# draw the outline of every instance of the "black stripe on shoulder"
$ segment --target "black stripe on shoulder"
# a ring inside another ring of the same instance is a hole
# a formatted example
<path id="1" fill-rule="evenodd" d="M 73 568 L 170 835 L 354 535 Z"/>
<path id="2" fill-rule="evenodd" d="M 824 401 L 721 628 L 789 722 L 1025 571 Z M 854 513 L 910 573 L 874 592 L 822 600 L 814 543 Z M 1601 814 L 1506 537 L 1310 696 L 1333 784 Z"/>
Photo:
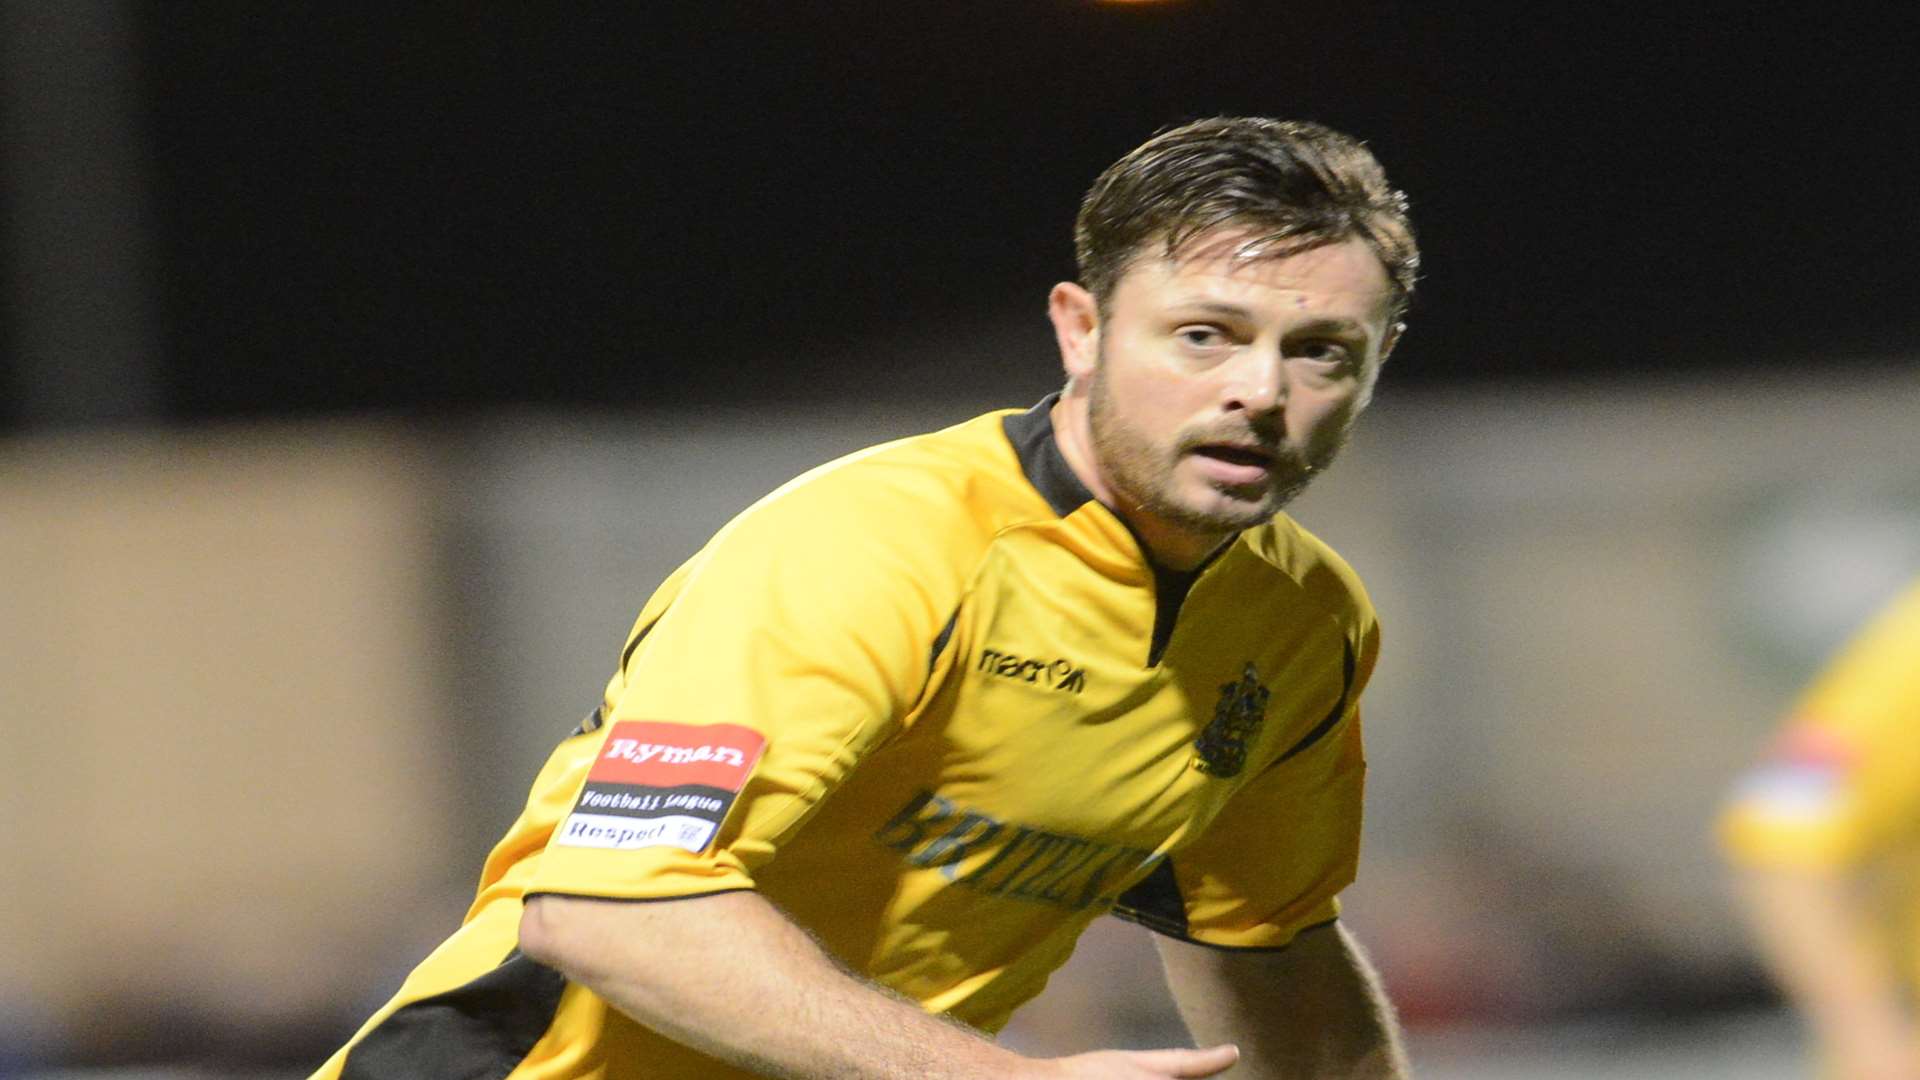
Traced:
<path id="1" fill-rule="evenodd" d="M 1276 765 L 1286 761 L 1308 749 L 1329 733 L 1346 713 L 1352 694 L 1357 664 L 1357 660 L 1351 640 L 1345 643 L 1343 664 L 1344 674 L 1344 690 L 1330 713 L 1302 739 L 1275 761 Z"/>
<path id="2" fill-rule="evenodd" d="M 940 656 L 950 641 L 956 626 L 959 611 L 957 607 L 934 641 L 929 652 L 928 664 L 929 672 L 935 667 Z"/>
<path id="3" fill-rule="evenodd" d="M 1056 392 L 1045 398 L 1028 411 L 1007 416 L 1003 421 L 1003 428 L 1029 481 L 1058 516 L 1065 517 L 1079 507 L 1094 500 L 1093 496 L 1072 470 L 1058 448 L 1050 412 L 1060 395 Z"/>
<path id="4" fill-rule="evenodd" d="M 659 621 L 657 617 L 654 621 L 641 628 L 626 645 L 621 655 L 620 662 L 620 670 L 624 671 L 632 656 L 642 642 Z"/>
<path id="5" fill-rule="evenodd" d="M 339 1080 L 418 1080 L 423 1077 L 460 1077 L 475 1080 L 500 1080 L 518 1066 L 551 1025 L 566 981 L 561 973 L 527 958 L 516 948 L 495 968 L 460 987 L 407 1004 L 382 1021 L 348 1052 Z"/>
<path id="6" fill-rule="evenodd" d="M 1180 893 L 1171 857 L 1162 860 L 1146 877 L 1123 892 L 1117 899 L 1112 912 L 1115 916 L 1141 925 L 1158 933 L 1186 940 L 1189 930 L 1184 900 Z"/>
<path id="7" fill-rule="evenodd" d="M 640 628 L 626 644 L 620 657 L 619 670 L 624 672 L 633 655 L 659 620 L 657 616 L 653 621 Z M 604 703 L 595 708 L 571 733 L 569 737 L 576 737 L 596 731 L 605 723 Z"/>

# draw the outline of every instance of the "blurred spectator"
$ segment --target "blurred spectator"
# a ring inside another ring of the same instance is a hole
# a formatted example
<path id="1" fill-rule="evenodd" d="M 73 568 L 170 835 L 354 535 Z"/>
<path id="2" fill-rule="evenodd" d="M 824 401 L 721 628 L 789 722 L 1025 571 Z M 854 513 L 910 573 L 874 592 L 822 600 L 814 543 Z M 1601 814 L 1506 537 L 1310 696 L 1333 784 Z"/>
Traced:
<path id="1" fill-rule="evenodd" d="M 1805 693 L 1765 759 L 1738 784 L 1721 824 L 1721 836 L 1760 950 L 1813 1030 L 1832 1075 L 1845 1080 L 1920 1080 L 1920 1047 L 1912 996 L 1920 980 L 1920 874 L 1920 642 L 1920 584 L 1915 584 L 1849 645 Z"/>

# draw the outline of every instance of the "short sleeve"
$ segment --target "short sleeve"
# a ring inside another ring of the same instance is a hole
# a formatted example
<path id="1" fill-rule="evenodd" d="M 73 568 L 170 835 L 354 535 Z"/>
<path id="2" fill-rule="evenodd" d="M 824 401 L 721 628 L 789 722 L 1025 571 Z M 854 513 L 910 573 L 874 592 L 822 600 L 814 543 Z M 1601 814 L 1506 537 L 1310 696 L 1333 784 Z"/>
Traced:
<path id="1" fill-rule="evenodd" d="M 954 549 L 961 531 L 930 522 L 883 482 L 860 485 L 829 477 L 770 497 L 725 528 L 648 606 L 660 614 L 645 626 L 610 689 L 598 729 L 577 738 L 567 775 L 553 784 L 567 804 L 526 891 L 638 899 L 666 899 L 754 887 L 754 875 L 865 756 L 900 729 L 925 691 L 943 629 L 956 607 L 965 553 Z"/>
<path id="2" fill-rule="evenodd" d="M 1338 894 L 1356 878 L 1359 849 L 1365 767 L 1358 707 L 1350 708 L 1335 728 L 1306 751 L 1272 765 L 1235 794 L 1200 838 L 1162 862 L 1149 877 L 1123 895 L 1114 913 L 1166 935 L 1201 944 L 1227 948 L 1270 949 L 1287 946 L 1299 931 L 1334 920 L 1339 914 Z"/>
<path id="3" fill-rule="evenodd" d="M 1737 782 L 1718 824 L 1721 846 L 1735 863 L 1796 869 L 1831 869 L 1860 863 L 1920 831 L 1920 587 L 1910 591 L 1847 646 L 1797 704 L 1787 725 L 1759 762 Z"/>

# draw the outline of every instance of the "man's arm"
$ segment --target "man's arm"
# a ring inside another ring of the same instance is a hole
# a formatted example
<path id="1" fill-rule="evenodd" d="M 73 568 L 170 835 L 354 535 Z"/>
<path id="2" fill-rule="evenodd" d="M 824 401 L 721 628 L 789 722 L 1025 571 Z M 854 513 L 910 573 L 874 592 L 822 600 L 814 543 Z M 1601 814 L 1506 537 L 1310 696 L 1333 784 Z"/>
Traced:
<path id="1" fill-rule="evenodd" d="M 1232 1074 L 1255 1080 L 1402 1080 L 1410 1074 L 1390 1006 L 1361 948 L 1338 923 L 1301 932 L 1287 948 L 1277 951 L 1221 950 L 1155 935 L 1171 991 L 1193 1036 L 1201 1042 L 1235 1042 L 1243 1051 L 1241 1067 Z"/>
<path id="2" fill-rule="evenodd" d="M 1761 953 L 1792 1000 L 1802 1011 L 1842 1080 L 1920 1080 L 1920 1034 L 1906 1005 L 1887 947 L 1875 939 L 1852 876 L 1840 871 L 1741 869 L 1735 881 Z"/>
<path id="3" fill-rule="evenodd" d="M 1217 1075 L 1237 1058 L 1232 1047 L 1134 1052 L 1106 1051 L 1044 1061 L 1021 1057 L 967 1028 L 925 1013 L 917 1005 L 846 973 L 808 935 L 755 892 L 739 891 L 679 900 L 637 903 L 545 895 L 528 900 L 520 925 L 521 950 L 529 957 L 560 971 L 648 1028 L 737 1067 L 771 1077 L 865 1080 L 1020 1080 L 1156 1080 Z"/>

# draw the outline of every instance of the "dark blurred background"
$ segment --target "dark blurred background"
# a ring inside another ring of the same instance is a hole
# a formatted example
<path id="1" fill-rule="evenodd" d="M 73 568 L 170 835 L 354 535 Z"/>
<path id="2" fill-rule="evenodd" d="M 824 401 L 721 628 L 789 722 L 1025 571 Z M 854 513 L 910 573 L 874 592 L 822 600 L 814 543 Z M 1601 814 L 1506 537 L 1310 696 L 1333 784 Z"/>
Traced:
<path id="1" fill-rule="evenodd" d="M 1390 377 L 1394 388 L 1710 369 L 1732 376 L 1817 350 L 1825 378 L 1900 350 L 1920 333 L 1908 263 L 1920 232 L 1909 153 L 1920 92 L 1915 15 L 1899 6 L 1282 4 L 1204 0 L 1041 3 L 645 4 L 622 9 L 500 5 L 11 4 L 7 207 L 55 237 L 69 232 L 125 266 L 50 266 L 8 238 L 4 421 L 12 429 L 126 414 L 175 420 L 376 410 L 431 412 L 526 402 L 600 407 L 823 398 L 945 381 L 976 385 L 1052 368 L 1038 314 L 1046 286 L 1072 273 L 1069 227 L 1080 193 L 1101 167 L 1163 125 L 1218 113 L 1314 118 L 1365 137 L 1413 201 L 1429 260 L 1411 339 Z M 124 375 L 93 395 L 48 388 L 62 364 L 24 355 L 22 339 L 68 341 L 85 331 L 42 327 L 22 299 L 108 272 L 119 274 Z M 1026 320 L 1032 349 L 982 349 L 965 366 L 886 354 L 846 363 L 845 344 L 888 334 L 960 335 L 1003 312 Z M 132 185 L 116 197 L 78 193 L 103 162 Z M 50 148 L 104 130 L 117 144 Z M 110 224 L 72 220 L 107 203 Z"/>
<path id="2" fill-rule="evenodd" d="M 1410 330 L 1350 453 L 1295 511 L 1357 565 L 1380 608 L 1388 646 L 1369 694 L 1368 852 L 1346 916 L 1373 949 L 1431 1080 L 1797 1077 L 1799 1042 L 1728 904 L 1710 832 L 1718 803 L 1824 654 L 1920 565 L 1920 208 L 1909 146 L 1920 126 L 1920 15 L 1885 6 L 1260 4 L 1219 0 L 558 6 L 0 1 L 0 863 L 0 1078 L 305 1076 L 458 920 L 487 847 L 511 820 L 539 761 L 595 700 L 645 594 L 731 514 L 798 471 L 863 445 L 1036 399 L 1059 382 L 1043 297 L 1072 271 L 1071 218 L 1094 175 L 1159 128 L 1204 115 L 1251 113 L 1320 120 L 1366 139 L 1411 200 L 1427 260 Z M 1106 919 L 1007 1039 L 1046 1052 L 1181 1038 L 1141 936 Z"/>

